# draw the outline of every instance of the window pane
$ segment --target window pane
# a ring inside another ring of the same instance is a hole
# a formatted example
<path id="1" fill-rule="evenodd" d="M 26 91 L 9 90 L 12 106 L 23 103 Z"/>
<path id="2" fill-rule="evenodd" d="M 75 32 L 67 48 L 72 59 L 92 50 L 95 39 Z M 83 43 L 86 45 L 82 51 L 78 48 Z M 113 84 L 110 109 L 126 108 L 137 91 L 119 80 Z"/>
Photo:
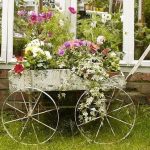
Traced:
<path id="1" fill-rule="evenodd" d="M 30 35 L 31 32 L 32 34 L 32 28 L 30 24 L 24 21 L 25 19 L 25 15 L 26 17 L 28 12 L 29 13 L 31 11 L 39 11 L 43 9 L 45 10 L 54 7 L 54 1 L 52 0 L 40 0 L 38 5 L 38 1 L 36 0 L 15 0 L 15 4 L 14 21 L 14 36 L 13 41 L 14 39 L 13 48 L 13 53 L 15 57 L 18 56 L 22 56 L 24 51 L 24 48 L 26 44 L 30 39 L 30 38 L 27 38 L 26 34 Z M 35 35 L 31 35 L 31 38 L 34 36 Z M 30 30 L 27 29 L 31 28 L 30 29 Z"/>
<path id="2" fill-rule="evenodd" d="M 137 61 L 149 45 L 150 43 L 150 19 L 149 21 L 150 15 L 150 0 L 136 0 L 135 7 L 135 58 Z M 145 60 L 150 60 L 150 53 L 146 56 Z M 141 1 L 142 3 L 139 2 Z"/>
<path id="3" fill-rule="evenodd" d="M 98 0 L 88 1 L 80 0 L 80 2 L 78 4 L 79 16 L 78 20 L 77 37 L 82 39 L 86 39 L 91 41 L 96 42 L 98 36 L 104 36 L 106 39 L 106 48 L 110 48 L 114 50 L 121 51 L 122 51 L 122 40 L 123 36 L 122 34 L 123 24 L 121 20 L 122 10 L 122 6 L 123 4 L 121 0 L 112 1 L 108 0 L 104 0 L 102 1 Z"/>

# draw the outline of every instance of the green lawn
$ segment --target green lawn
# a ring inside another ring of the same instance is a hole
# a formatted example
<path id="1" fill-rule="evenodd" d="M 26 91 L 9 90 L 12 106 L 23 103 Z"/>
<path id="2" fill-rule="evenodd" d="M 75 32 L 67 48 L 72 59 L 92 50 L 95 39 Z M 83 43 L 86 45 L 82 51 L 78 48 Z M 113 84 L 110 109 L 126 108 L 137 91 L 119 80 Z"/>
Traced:
<path id="1" fill-rule="evenodd" d="M 73 137 L 71 136 L 70 131 L 67 131 L 67 126 L 66 129 L 64 125 L 64 129 L 62 133 L 60 132 L 55 135 L 53 139 L 45 144 L 41 145 L 31 146 L 23 145 L 15 142 L 10 139 L 8 135 L 4 131 L 2 125 L 0 128 L 0 150 L 10 150 L 8 149 L 15 150 L 149 150 L 150 148 L 150 108 L 149 110 L 144 107 L 145 108 L 140 107 L 140 110 L 139 108 L 137 117 L 136 121 L 136 124 L 133 130 L 129 136 L 128 138 L 121 142 L 116 144 L 106 145 L 104 145 L 90 144 L 85 141 L 83 137 L 78 134 L 77 134 Z M 109 137 L 111 135 L 108 135 L 108 139 Z"/>

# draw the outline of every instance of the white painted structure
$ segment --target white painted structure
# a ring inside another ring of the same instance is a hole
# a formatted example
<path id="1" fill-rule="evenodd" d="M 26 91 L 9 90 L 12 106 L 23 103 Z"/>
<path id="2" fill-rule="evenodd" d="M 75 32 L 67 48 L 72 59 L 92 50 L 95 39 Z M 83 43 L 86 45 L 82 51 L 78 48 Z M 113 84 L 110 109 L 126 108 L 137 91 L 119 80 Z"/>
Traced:
<path id="1" fill-rule="evenodd" d="M 134 1 L 136 0 L 123 0 L 123 51 L 125 52 L 125 56 L 121 63 L 126 66 L 127 65 L 132 65 L 138 62 L 135 60 L 134 59 Z M 14 10 L 14 0 L 3 0 L 2 7 L 5 8 L 2 12 L 2 47 L 1 51 L 0 62 L 12 62 L 14 61 L 13 56 L 13 34 Z M 75 14 L 70 14 L 68 10 L 68 7 L 71 6 L 77 9 L 77 0 L 55 0 L 56 5 L 63 11 L 67 12 L 66 13 L 70 18 L 72 26 L 72 28 L 71 32 L 74 32 L 76 35 L 76 25 L 77 15 Z M 145 60 L 140 64 L 143 66 L 150 66 L 150 60 Z"/>

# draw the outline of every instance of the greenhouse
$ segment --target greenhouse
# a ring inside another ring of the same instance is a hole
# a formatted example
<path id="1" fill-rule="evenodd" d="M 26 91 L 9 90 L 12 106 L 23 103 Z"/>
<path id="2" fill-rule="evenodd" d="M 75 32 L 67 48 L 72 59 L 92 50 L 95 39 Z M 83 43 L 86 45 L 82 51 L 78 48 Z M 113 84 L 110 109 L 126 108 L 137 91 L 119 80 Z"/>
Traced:
<path id="1" fill-rule="evenodd" d="M 150 76 L 150 0 L 0 0 L 0 59 L 0 108 L 1 112 L 0 117 L 0 150 L 10 149 L 15 150 L 33 150 L 37 149 L 48 150 L 96 150 L 100 149 L 105 150 L 115 150 L 119 149 L 124 150 L 128 150 L 150 149 L 149 141 L 150 135 Z"/>

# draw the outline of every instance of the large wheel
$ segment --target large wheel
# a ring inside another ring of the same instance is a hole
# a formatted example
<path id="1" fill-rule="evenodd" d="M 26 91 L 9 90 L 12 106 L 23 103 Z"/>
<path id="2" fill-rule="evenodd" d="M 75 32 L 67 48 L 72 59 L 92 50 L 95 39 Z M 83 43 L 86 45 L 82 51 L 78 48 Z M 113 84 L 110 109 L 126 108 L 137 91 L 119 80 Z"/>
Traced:
<path id="1" fill-rule="evenodd" d="M 58 109 L 55 102 L 50 95 L 38 89 L 34 88 L 27 88 L 19 90 L 18 90 L 9 95 L 5 101 L 2 108 L 2 123 L 4 127 L 4 128 L 10 137 L 16 141 L 25 144 L 41 144 L 47 142 L 55 133 L 57 129 L 59 120 L 59 116 Z"/>
<path id="2" fill-rule="evenodd" d="M 75 118 L 76 124 L 78 129 L 85 138 L 90 142 L 92 142 L 100 144 L 109 144 L 113 143 L 118 142 L 126 138 L 130 133 L 133 128 L 135 123 L 136 113 L 136 109 L 134 104 L 132 100 L 128 94 L 123 90 L 117 87 L 111 87 L 109 91 L 105 92 L 104 91 L 105 99 L 105 103 L 104 108 L 105 106 L 105 110 L 103 113 L 99 113 L 97 108 L 96 107 L 95 111 L 96 114 L 94 118 L 91 114 L 93 113 L 91 110 L 95 110 L 92 108 L 97 106 L 93 103 L 89 104 L 87 108 L 83 108 L 81 111 L 81 106 L 85 106 L 83 104 L 87 103 L 87 98 L 89 97 L 89 93 L 85 91 L 78 101 L 76 105 L 75 112 Z M 84 120 L 85 116 L 89 118 L 91 119 Z"/>

